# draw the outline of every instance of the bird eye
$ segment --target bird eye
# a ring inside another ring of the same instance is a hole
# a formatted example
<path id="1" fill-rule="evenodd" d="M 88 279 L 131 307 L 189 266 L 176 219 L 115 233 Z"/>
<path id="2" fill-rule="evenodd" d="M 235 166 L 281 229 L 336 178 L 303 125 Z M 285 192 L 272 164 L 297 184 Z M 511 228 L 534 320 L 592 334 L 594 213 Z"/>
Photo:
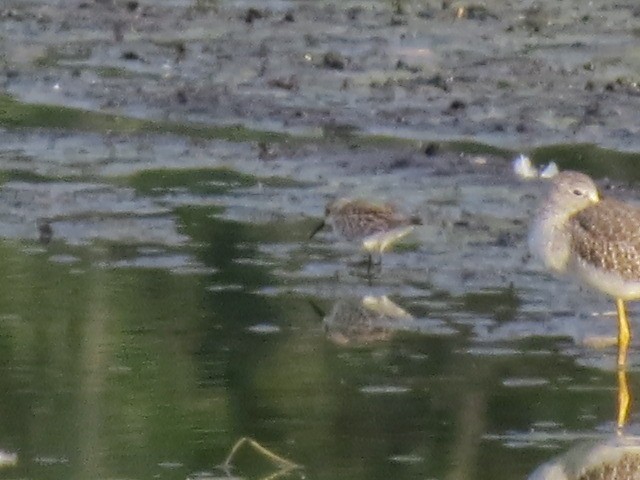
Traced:
<path id="1" fill-rule="evenodd" d="M 583 192 L 579 189 L 574 189 L 573 192 L 576 196 L 582 196 L 583 194 Z"/>

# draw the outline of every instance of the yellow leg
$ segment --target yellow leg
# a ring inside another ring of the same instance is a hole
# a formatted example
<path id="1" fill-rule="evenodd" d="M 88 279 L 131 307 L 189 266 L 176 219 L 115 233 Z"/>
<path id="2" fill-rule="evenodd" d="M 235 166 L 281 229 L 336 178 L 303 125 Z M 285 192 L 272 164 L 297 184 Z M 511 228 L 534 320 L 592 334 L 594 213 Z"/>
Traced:
<path id="1" fill-rule="evenodd" d="M 627 420 L 631 399 L 628 386 L 626 369 L 627 365 L 627 353 L 631 337 L 631 333 L 625 307 L 624 300 L 616 297 L 616 304 L 618 316 L 618 357 L 617 364 L 618 368 L 617 372 L 618 384 L 617 401 L 618 399 L 617 430 L 618 434 L 621 434 Z"/>
<path id="2" fill-rule="evenodd" d="M 629 408 L 631 400 L 627 380 L 627 376 L 626 367 L 618 368 L 617 376 L 618 378 L 618 396 L 617 431 L 618 435 L 621 435 L 627 420 Z"/>
<path id="3" fill-rule="evenodd" d="M 631 338 L 631 334 L 625 308 L 624 300 L 616 297 L 616 303 L 618 318 L 618 324 L 619 328 L 618 335 L 618 359 L 617 364 L 619 368 L 626 366 L 626 361 L 628 348 Z"/>

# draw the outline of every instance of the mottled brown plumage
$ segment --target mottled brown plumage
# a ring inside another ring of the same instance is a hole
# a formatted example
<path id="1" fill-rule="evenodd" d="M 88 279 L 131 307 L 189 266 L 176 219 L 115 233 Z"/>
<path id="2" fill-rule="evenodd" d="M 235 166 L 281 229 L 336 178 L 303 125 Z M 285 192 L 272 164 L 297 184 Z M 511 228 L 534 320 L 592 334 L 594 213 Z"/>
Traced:
<path id="1" fill-rule="evenodd" d="M 623 454 L 616 462 L 604 463 L 591 468 L 582 473 L 577 480 L 640 480 L 640 456 L 632 454 Z"/>
<path id="2" fill-rule="evenodd" d="M 572 249 L 579 258 L 599 269 L 616 273 L 626 280 L 640 281 L 640 208 L 612 199 L 605 198 L 573 215 L 570 220 L 571 238 Z"/>
<path id="3" fill-rule="evenodd" d="M 374 252 L 381 253 L 388 248 L 391 244 L 410 233 L 414 226 L 421 223 L 420 218 L 404 215 L 394 206 L 390 204 L 378 204 L 359 199 L 340 198 L 329 203 L 325 210 L 325 223 L 331 225 L 335 233 L 346 240 L 362 242 L 362 247 L 370 253 Z"/>
<path id="4" fill-rule="evenodd" d="M 325 214 L 338 234 L 350 241 L 362 240 L 367 237 L 376 234 L 389 232 L 398 228 L 411 226 L 420 223 L 415 217 L 409 217 L 401 213 L 392 204 L 375 204 L 360 199 L 354 200 L 340 199 L 326 206 Z"/>
<path id="5" fill-rule="evenodd" d="M 368 253 L 368 269 L 372 266 L 372 254 L 380 255 L 378 263 L 381 263 L 381 255 L 387 248 L 395 242 L 409 234 L 413 230 L 415 225 L 423 224 L 418 216 L 409 216 L 402 213 L 392 204 L 379 204 L 360 199 L 339 198 L 327 204 L 325 211 L 325 219 L 311 234 L 311 238 L 326 225 L 330 225 L 337 236 L 347 241 L 360 243 L 362 248 Z"/>
<path id="6" fill-rule="evenodd" d="M 578 444 L 565 453 L 547 462 L 539 467 L 529 476 L 527 480 L 640 480 L 640 448 L 637 437 L 616 436 L 595 443 L 587 442 Z"/>

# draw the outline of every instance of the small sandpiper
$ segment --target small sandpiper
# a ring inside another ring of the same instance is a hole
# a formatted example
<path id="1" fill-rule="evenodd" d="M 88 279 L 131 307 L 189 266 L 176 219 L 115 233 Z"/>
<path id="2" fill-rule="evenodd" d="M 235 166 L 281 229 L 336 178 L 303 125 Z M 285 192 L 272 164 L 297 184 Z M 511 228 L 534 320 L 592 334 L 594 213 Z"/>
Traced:
<path id="1" fill-rule="evenodd" d="M 328 203 L 325 210 L 325 219 L 311 234 L 310 239 L 326 225 L 330 225 L 335 233 L 343 239 L 352 242 L 358 242 L 368 254 L 368 270 L 373 265 L 373 254 L 379 254 L 377 265 L 381 263 L 382 253 L 391 245 L 406 236 L 418 225 L 423 224 L 418 216 L 409 216 L 402 213 L 392 204 L 377 204 L 361 199 L 340 198 Z"/>

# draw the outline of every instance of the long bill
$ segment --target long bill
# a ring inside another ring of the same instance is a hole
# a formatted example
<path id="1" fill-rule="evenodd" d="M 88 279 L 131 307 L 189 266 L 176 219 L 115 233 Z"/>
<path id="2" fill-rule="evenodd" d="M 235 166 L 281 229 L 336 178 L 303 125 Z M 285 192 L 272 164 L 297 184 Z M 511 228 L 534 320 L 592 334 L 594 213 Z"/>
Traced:
<path id="1" fill-rule="evenodd" d="M 309 239 L 311 239 L 321 230 L 326 226 L 324 219 L 319 225 L 315 227 L 311 234 L 310 233 Z"/>

